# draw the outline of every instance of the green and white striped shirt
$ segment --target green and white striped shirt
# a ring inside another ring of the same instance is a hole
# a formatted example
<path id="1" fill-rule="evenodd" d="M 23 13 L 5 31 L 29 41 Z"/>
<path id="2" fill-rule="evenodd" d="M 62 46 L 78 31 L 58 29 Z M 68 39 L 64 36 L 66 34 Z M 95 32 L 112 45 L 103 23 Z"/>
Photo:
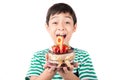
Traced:
<path id="1" fill-rule="evenodd" d="M 80 80 L 85 80 L 83 79 L 92 80 L 98 80 L 92 64 L 91 58 L 90 58 L 88 53 L 86 51 L 75 48 L 74 47 L 75 57 L 74 62 L 78 62 L 79 64 L 78 68 L 75 68 L 73 71 L 74 74 L 80 78 Z M 35 53 L 31 61 L 31 64 L 29 70 L 28 69 L 26 80 L 29 80 L 29 77 L 35 75 L 33 76 L 38 76 L 44 71 L 44 67 L 42 66 L 44 65 L 46 60 L 45 58 L 45 54 L 47 54 L 49 50 L 50 49 L 44 49 L 46 50 L 42 50 Z M 62 77 L 57 73 L 56 73 L 53 78 L 52 80 L 62 80 Z"/>

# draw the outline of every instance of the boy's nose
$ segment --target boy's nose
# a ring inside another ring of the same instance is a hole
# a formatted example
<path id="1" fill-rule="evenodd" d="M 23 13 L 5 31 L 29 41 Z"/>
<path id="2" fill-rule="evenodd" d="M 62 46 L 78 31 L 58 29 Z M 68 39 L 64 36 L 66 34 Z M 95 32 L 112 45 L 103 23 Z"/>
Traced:
<path id="1" fill-rule="evenodd" d="M 59 25 L 58 30 L 60 31 L 64 31 L 65 30 L 64 25 Z"/>
<path id="2" fill-rule="evenodd" d="M 64 31 L 64 28 L 58 28 L 59 31 Z"/>

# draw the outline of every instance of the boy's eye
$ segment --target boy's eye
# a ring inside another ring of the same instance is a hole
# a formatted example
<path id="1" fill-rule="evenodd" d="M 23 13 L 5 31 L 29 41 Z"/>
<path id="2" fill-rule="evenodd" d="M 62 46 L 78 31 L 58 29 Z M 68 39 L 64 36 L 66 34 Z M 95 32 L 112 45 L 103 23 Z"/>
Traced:
<path id="1" fill-rule="evenodd" d="M 52 24 L 57 24 L 57 22 L 53 22 Z"/>
<path id="2" fill-rule="evenodd" d="M 66 22 L 66 24 L 70 24 L 70 22 Z"/>

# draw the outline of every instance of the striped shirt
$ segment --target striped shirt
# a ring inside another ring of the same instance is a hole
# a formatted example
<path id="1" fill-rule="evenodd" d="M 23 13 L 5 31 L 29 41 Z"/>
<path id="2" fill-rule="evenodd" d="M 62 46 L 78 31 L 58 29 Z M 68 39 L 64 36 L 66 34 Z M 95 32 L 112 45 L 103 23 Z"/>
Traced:
<path id="1" fill-rule="evenodd" d="M 93 67 L 91 59 L 89 55 L 86 51 L 75 48 L 74 47 L 75 57 L 74 62 L 78 62 L 79 64 L 77 68 L 74 68 L 73 73 L 81 79 L 79 80 L 85 80 L 83 79 L 92 80 L 98 80 L 95 72 Z M 45 58 L 45 54 L 47 54 L 49 50 L 50 49 L 44 49 L 46 50 L 42 50 L 35 53 L 31 61 L 31 64 L 29 70 L 28 69 L 26 80 L 29 80 L 29 77 L 34 75 L 35 76 L 39 76 L 44 70 L 43 64 L 44 65 L 46 60 Z M 61 76 L 57 73 L 56 73 L 52 79 L 53 80 L 63 80 Z"/>

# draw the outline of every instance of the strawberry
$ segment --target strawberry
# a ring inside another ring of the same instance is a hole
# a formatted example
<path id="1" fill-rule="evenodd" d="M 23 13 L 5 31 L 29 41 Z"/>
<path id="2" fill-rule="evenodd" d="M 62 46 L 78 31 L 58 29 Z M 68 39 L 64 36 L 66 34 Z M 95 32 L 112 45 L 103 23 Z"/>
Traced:
<path id="1" fill-rule="evenodd" d="M 57 46 L 53 46 L 52 49 L 55 54 L 58 54 L 60 51 L 59 47 Z"/>
<path id="2" fill-rule="evenodd" d="M 67 53 L 69 48 L 67 45 L 63 45 L 63 53 Z"/>
<path id="3" fill-rule="evenodd" d="M 58 45 L 54 45 L 53 47 L 52 45 L 52 51 L 56 54 L 60 54 L 67 53 L 69 48 L 67 45 L 62 45 L 62 50 L 60 52 L 60 47 Z"/>

